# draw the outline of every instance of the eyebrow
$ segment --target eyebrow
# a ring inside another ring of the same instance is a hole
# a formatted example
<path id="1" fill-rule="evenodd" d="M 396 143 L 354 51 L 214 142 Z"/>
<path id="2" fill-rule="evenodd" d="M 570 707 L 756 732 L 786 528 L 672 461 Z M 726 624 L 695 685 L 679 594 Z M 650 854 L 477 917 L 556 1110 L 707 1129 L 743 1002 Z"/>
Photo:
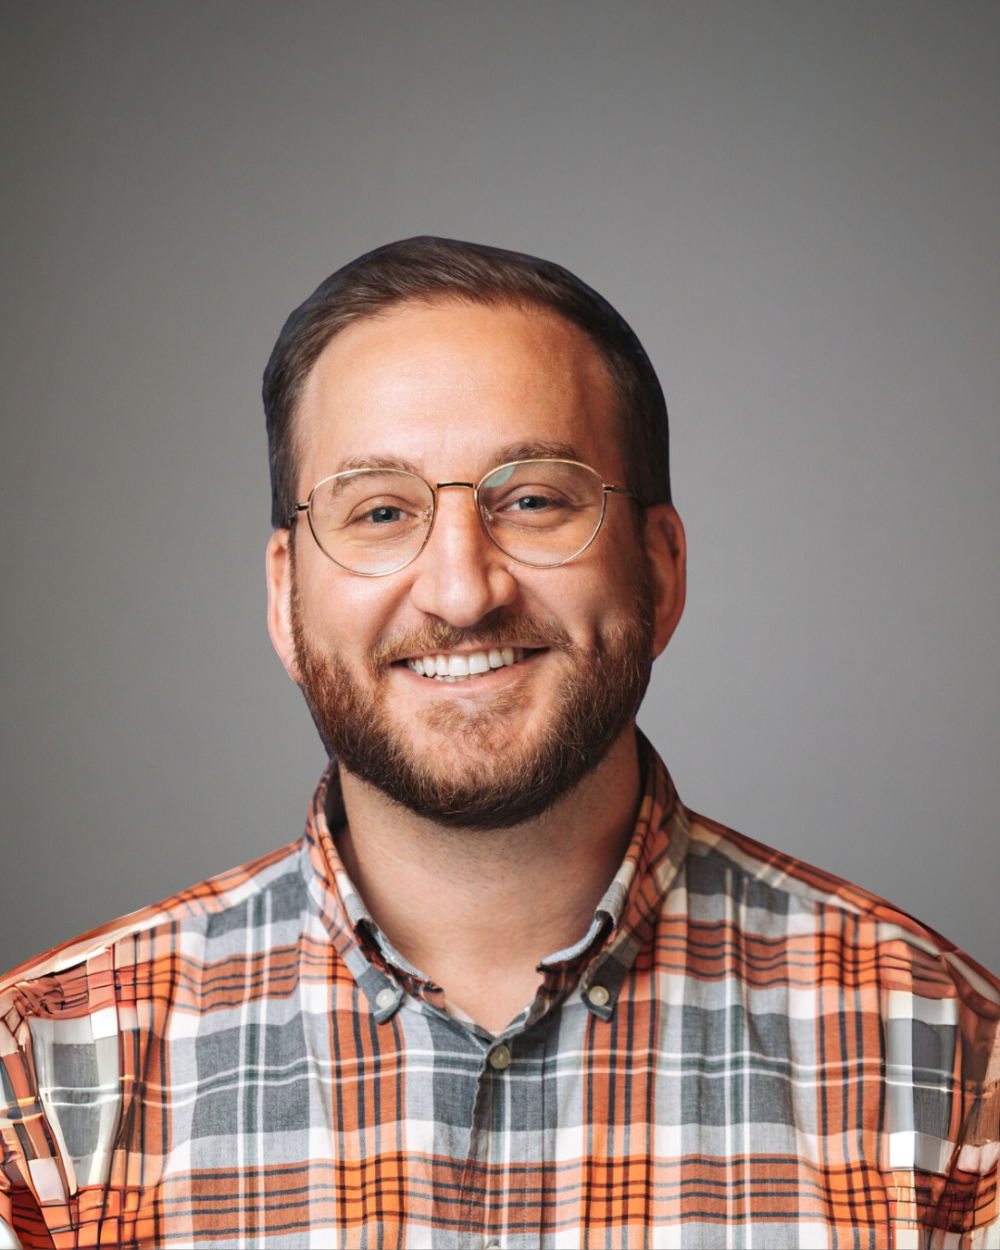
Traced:
<path id="1" fill-rule="evenodd" d="M 572 444 L 561 442 L 539 441 L 510 444 L 498 449 L 490 468 L 514 461 L 550 458 L 576 460 L 580 459 L 578 451 Z M 332 473 L 338 473 L 361 469 L 385 469 L 405 471 L 420 475 L 420 469 L 411 461 L 402 458 L 375 454 L 361 457 L 349 457 L 341 461 Z"/>

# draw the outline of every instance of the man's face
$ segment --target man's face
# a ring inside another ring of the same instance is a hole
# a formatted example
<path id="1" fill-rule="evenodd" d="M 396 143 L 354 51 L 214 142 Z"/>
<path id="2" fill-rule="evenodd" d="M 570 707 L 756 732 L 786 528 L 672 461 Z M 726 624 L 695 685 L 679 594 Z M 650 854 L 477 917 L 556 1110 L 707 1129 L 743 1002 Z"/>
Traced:
<path id="1" fill-rule="evenodd" d="M 302 686 L 324 739 L 346 769 L 412 809 L 442 823 L 473 828 L 510 825 L 539 814 L 598 764 L 612 743 L 629 729 L 647 680 L 650 660 L 664 647 L 683 602 L 683 544 L 665 560 L 664 522 L 677 521 L 672 509 L 657 509 L 642 544 L 627 499 L 611 495 L 599 537 L 574 562 L 551 569 L 519 565 L 498 549 L 483 530 L 469 489 L 439 491 L 434 529 L 420 556 L 405 568 L 381 578 L 363 578 L 338 567 L 319 550 L 305 523 L 298 525 L 291 550 L 287 530 L 273 535 L 268 556 L 271 636 L 292 677 Z M 407 306 L 347 328 L 331 341 L 312 370 L 297 413 L 299 499 L 329 474 L 379 458 L 438 482 L 475 481 L 504 461 L 550 455 L 582 460 L 609 482 L 628 485 L 616 438 L 617 418 L 613 389 L 600 356 L 581 331 L 546 311 L 439 303 Z M 464 681 L 442 681 L 417 673 L 406 661 L 429 654 L 468 657 L 508 647 L 523 659 Z"/>

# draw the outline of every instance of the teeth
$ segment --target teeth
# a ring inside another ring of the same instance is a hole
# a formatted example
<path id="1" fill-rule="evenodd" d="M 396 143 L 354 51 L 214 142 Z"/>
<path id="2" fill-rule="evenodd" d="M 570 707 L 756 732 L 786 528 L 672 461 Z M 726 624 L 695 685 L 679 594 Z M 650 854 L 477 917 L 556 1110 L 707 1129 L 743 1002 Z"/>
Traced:
<path id="1" fill-rule="evenodd" d="M 524 649 L 505 646 L 471 654 L 451 655 L 440 654 L 412 658 L 407 661 L 408 667 L 417 674 L 443 681 L 463 681 L 505 666 L 512 666 L 524 658 Z"/>

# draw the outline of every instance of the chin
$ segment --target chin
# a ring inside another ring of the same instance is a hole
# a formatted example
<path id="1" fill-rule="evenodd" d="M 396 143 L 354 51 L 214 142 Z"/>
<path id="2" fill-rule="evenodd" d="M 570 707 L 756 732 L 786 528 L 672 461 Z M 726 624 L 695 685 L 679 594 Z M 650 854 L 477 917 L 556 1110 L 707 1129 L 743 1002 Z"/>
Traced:
<path id="1" fill-rule="evenodd" d="M 488 731 L 459 737 L 440 734 L 431 735 L 414 745 L 408 753 L 410 772 L 424 776 L 436 786 L 445 789 L 452 785 L 493 787 L 501 778 L 523 777 L 530 774 L 533 764 L 545 746 L 540 736 L 504 732 L 495 727 Z"/>
<path id="2" fill-rule="evenodd" d="M 506 692 L 486 702 L 461 699 L 447 699 L 419 711 L 411 720 L 410 737 L 414 751 L 424 751 L 432 742 L 436 749 L 449 749 L 465 755 L 471 750 L 496 751 L 513 742 L 523 743 L 531 717 L 524 705 L 524 699 L 513 692 Z"/>

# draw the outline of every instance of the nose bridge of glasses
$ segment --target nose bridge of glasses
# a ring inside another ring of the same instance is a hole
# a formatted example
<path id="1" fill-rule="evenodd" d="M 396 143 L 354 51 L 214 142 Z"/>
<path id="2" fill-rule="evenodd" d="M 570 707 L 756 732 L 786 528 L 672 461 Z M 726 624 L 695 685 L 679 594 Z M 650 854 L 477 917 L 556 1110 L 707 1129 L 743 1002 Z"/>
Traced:
<path id="1" fill-rule="evenodd" d="M 473 497 L 478 509 L 478 497 L 476 493 L 476 483 L 460 481 L 446 481 L 437 483 L 433 488 L 435 497 L 435 515 L 437 511 L 437 492 L 442 490 L 458 488 L 467 489 L 473 492 Z"/>
<path id="2" fill-rule="evenodd" d="M 476 511 L 479 512 L 481 522 L 485 523 L 476 493 L 476 484 L 472 482 L 460 481 L 446 481 L 437 483 L 433 488 L 435 499 L 434 515 L 436 516 L 438 511 L 437 504 L 437 492 L 443 490 L 459 488 L 463 489 L 467 489 L 473 492 L 473 499 L 476 506 Z"/>

